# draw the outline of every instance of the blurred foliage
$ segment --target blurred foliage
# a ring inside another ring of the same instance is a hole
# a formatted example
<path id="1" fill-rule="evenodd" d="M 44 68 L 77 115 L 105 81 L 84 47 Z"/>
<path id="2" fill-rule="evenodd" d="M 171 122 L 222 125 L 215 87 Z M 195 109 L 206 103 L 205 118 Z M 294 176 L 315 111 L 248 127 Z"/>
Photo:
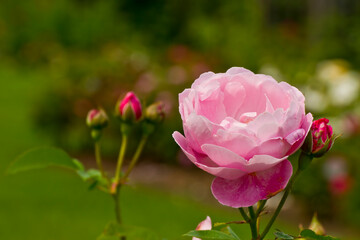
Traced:
<path id="1" fill-rule="evenodd" d="M 179 149 L 172 141 L 171 132 L 181 129 L 181 121 L 177 109 L 177 94 L 187 87 L 204 71 L 222 72 L 232 66 L 241 66 L 274 76 L 278 81 L 286 81 L 300 88 L 307 97 L 307 105 L 316 117 L 329 116 L 338 133 L 343 133 L 329 157 L 316 161 L 299 180 L 295 192 L 308 208 L 310 216 L 314 210 L 319 211 L 319 215 L 336 218 L 359 225 L 360 207 L 359 163 L 358 154 L 360 121 L 359 94 L 360 46 L 360 2 L 353 0 L 335 0 L 295 1 L 278 0 L 238 1 L 214 1 L 164 0 L 58 0 L 50 1 L 42 0 L 20 1 L 3 0 L 0 6 L 0 60 L 21 69 L 40 70 L 44 73 L 43 78 L 52 83 L 52 88 L 45 94 L 38 96 L 34 94 L 38 104 L 32 109 L 35 125 L 46 137 L 51 136 L 59 146 L 78 154 L 88 151 L 92 148 L 88 130 L 84 123 L 88 109 L 102 105 L 108 113 L 113 113 L 116 100 L 130 90 L 136 91 L 145 106 L 156 100 L 163 100 L 166 106 L 167 119 L 152 137 L 151 143 L 144 154 L 152 159 L 174 163 Z M 119 132 L 116 120 L 112 118 L 112 125 L 104 132 L 104 154 L 114 156 L 119 145 Z M 341 99 L 335 89 L 344 89 L 346 98 L 348 89 L 356 89 L 354 97 L 349 100 L 337 102 L 332 99 Z M 334 164 L 347 165 L 340 173 L 328 173 Z M 336 79 L 333 74 L 325 76 L 332 69 L 343 69 Z M 28 91 L 32 92 L 38 86 L 31 86 Z"/>

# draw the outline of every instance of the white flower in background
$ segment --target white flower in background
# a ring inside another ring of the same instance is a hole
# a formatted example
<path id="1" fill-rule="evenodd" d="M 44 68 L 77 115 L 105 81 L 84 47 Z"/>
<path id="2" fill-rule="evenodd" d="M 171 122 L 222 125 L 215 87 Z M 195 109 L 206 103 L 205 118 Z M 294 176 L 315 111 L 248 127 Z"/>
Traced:
<path id="1" fill-rule="evenodd" d="M 338 106 L 345 106 L 350 104 L 351 103 L 358 97 L 360 84 L 359 85 L 360 78 L 358 73 L 354 72 L 347 72 L 347 73 L 340 76 L 333 82 L 329 85 L 329 96 L 333 105 Z"/>
<path id="2" fill-rule="evenodd" d="M 328 105 L 328 101 L 326 99 L 326 95 L 321 92 L 317 90 L 313 89 L 310 88 L 310 87 L 306 87 L 302 89 L 301 89 L 305 96 L 305 104 L 308 110 L 312 112 L 316 112 L 320 113 L 324 111 Z"/>
<path id="3" fill-rule="evenodd" d="M 318 78 L 325 82 L 337 81 L 336 80 L 336 79 L 347 72 L 348 72 L 349 68 L 349 64 L 344 60 L 338 59 L 334 60 L 328 60 L 320 62 L 317 66 L 316 75 Z"/>
<path id="4" fill-rule="evenodd" d="M 350 71 L 349 63 L 344 60 L 336 59 L 332 60 L 323 61 L 318 64 L 316 73 L 316 77 L 325 83 L 328 87 L 328 92 L 327 94 L 332 104 L 332 105 L 340 107 L 349 105 L 357 98 L 359 94 L 360 80 L 359 73 L 354 71 Z"/>

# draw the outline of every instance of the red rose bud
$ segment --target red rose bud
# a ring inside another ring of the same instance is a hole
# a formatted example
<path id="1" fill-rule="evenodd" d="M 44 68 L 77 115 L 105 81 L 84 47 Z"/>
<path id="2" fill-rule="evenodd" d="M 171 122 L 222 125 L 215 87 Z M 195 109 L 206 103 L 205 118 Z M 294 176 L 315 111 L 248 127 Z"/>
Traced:
<path id="1" fill-rule="evenodd" d="M 121 117 L 122 120 L 131 122 L 136 121 L 140 119 L 142 115 L 142 109 L 141 104 L 139 100 L 136 95 L 132 92 L 128 92 L 124 98 L 120 101 L 119 101 L 117 105 L 116 114 Z"/>
<path id="2" fill-rule="evenodd" d="M 332 146 L 334 141 L 334 137 L 333 130 L 331 126 L 332 125 L 328 125 L 329 121 L 328 119 L 324 118 L 316 120 L 312 124 L 311 131 L 312 141 L 312 145 L 311 152 L 314 157 L 320 157 L 326 153 Z"/>
<path id="3" fill-rule="evenodd" d="M 165 105 L 161 102 L 155 102 L 146 108 L 145 114 L 145 118 L 150 122 L 155 123 L 159 123 L 163 121 L 165 117 L 164 106 Z"/>
<path id="4" fill-rule="evenodd" d="M 86 119 L 86 123 L 90 128 L 98 130 L 102 129 L 107 126 L 108 122 L 108 118 L 104 110 L 102 109 L 93 109 L 89 111 L 89 112 Z"/>

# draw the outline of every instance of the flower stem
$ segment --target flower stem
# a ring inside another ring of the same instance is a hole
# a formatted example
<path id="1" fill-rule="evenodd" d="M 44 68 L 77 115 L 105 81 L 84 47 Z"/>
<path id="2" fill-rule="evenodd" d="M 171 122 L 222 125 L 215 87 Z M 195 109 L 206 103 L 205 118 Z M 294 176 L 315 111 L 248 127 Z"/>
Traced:
<path id="1" fill-rule="evenodd" d="M 96 162 L 99 170 L 100 170 L 102 177 L 108 180 L 107 176 L 104 170 L 102 163 L 100 149 L 100 145 L 99 141 L 96 141 L 95 144 L 95 152 Z"/>
<path id="2" fill-rule="evenodd" d="M 245 221 L 249 223 L 250 221 L 250 219 L 246 213 L 243 208 L 238 208 L 240 213 Z"/>
<path id="3" fill-rule="evenodd" d="M 268 200 L 260 200 L 258 203 L 257 212 L 256 210 L 256 215 L 258 218 L 260 214 L 264 208 L 267 201 Z"/>
<path id="4" fill-rule="evenodd" d="M 128 138 L 127 139 L 127 134 L 123 134 L 122 137 L 122 142 L 118 158 L 114 182 L 117 184 L 118 184 L 120 178 L 122 165 L 123 163 L 126 150 L 127 146 L 127 142 Z"/>
<path id="5" fill-rule="evenodd" d="M 257 225 L 257 215 L 256 215 L 253 207 L 251 206 L 249 207 L 248 208 L 248 209 L 250 217 L 250 226 L 252 235 L 252 239 L 255 240 L 256 240 L 258 236 Z"/>
<path id="6" fill-rule="evenodd" d="M 272 217 L 268 223 L 266 227 L 260 237 L 260 240 L 264 239 L 267 234 L 272 226 L 275 220 L 279 214 L 290 192 L 293 184 L 295 180 L 301 172 L 301 171 L 302 170 L 298 169 L 294 176 L 291 178 L 286 188 L 278 206 L 275 211 Z"/>
<path id="7" fill-rule="evenodd" d="M 119 195 L 120 187 L 119 187 L 116 192 L 112 195 L 114 200 L 115 206 L 115 214 L 117 223 L 120 224 L 122 223 L 121 218 L 121 213 L 119 199 Z"/>
<path id="8" fill-rule="evenodd" d="M 114 201 L 115 205 L 115 209 L 116 221 L 118 225 L 121 225 L 122 223 L 121 214 L 119 198 L 120 190 L 121 185 L 119 185 L 116 192 L 113 194 L 112 194 Z M 119 240 L 126 240 L 126 236 L 121 236 Z"/>
<path id="9" fill-rule="evenodd" d="M 125 173 L 123 177 L 123 178 L 125 182 L 127 178 L 133 169 L 137 162 L 139 158 L 141 153 L 143 150 L 148 138 L 148 135 L 143 135 L 143 136 L 140 142 L 132 159 L 128 168 Z"/>
<path id="10" fill-rule="evenodd" d="M 256 223 L 257 233 L 259 238 L 260 233 L 259 235 L 260 227 L 260 215 L 266 204 L 267 200 L 260 200 L 257 205 L 257 209 L 255 214 L 257 218 Z"/>

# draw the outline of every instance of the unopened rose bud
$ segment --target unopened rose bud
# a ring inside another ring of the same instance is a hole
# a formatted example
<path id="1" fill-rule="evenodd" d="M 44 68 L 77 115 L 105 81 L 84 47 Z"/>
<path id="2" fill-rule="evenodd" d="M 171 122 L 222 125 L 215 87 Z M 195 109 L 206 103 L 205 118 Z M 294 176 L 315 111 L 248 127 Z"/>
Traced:
<path id="1" fill-rule="evenodd" d="M 139 100 L 136 95 L 132 92 L 128 92 L 124 98 L 120 101 L 118 103 L 116 109 L 116 115 L 120 117 L 123 121 L 128 122 L 133 122 L 137 121 L 141 118 L 142 114 L 142 109 L 141 104 Z"/>
<path id="2" fill-rule="evenodd" d="M 104 110 L 102 109 L 93 109 L 89 111 L 89 112 L 86 119 L 86 123 L 89 127 L 93 129 L 100 130 L 107 126 L 108 122 L 108 118 Z"/>
<path id="3" fill-rule="evenodd" d="M 312 219 L 311 223 L 309 227 L 309 229 L 315 232 L 316 234 L 321 235 L 325 235 L 325 233 L 326 233 L 324 228 L 317 218 L 317 214 L 314 214 L 313 218 Z"/>
<path id="4" fill-rule="evenodd" d="M 324 118 L 317 120 L 313 122 L 311 129 L 312 139 L 312 148 L 311 152 L 314 157 L 320 157 L 326 153 L 328 151 L 329 151 L 332 146 L 334 141 L 334 137 L 333 130 L 331 126 L 332 125 L 328 125 L 329 121 L 328 119 Z"/>
<path id="5" fill-rule="evenodd" d="M 149 121 L 153 123 L 159 123 L 163 121 L 165 117 L 164 106 L 165 105 L 161 102 L 155 102 L 146 108 L 145 114 L 145 118 Z"/>
<path id="6" fill-rule="evenodd" d="M 208 215 L 205 220 L 201 221 L 198 225 L 195 230 L 197 231 L 206 230 L 211 230 L 212 228 L 212 224 L 211 219 Z M 201 240 L 201 239 L 194 237 L 193 236 L 192 240 Z"/>

